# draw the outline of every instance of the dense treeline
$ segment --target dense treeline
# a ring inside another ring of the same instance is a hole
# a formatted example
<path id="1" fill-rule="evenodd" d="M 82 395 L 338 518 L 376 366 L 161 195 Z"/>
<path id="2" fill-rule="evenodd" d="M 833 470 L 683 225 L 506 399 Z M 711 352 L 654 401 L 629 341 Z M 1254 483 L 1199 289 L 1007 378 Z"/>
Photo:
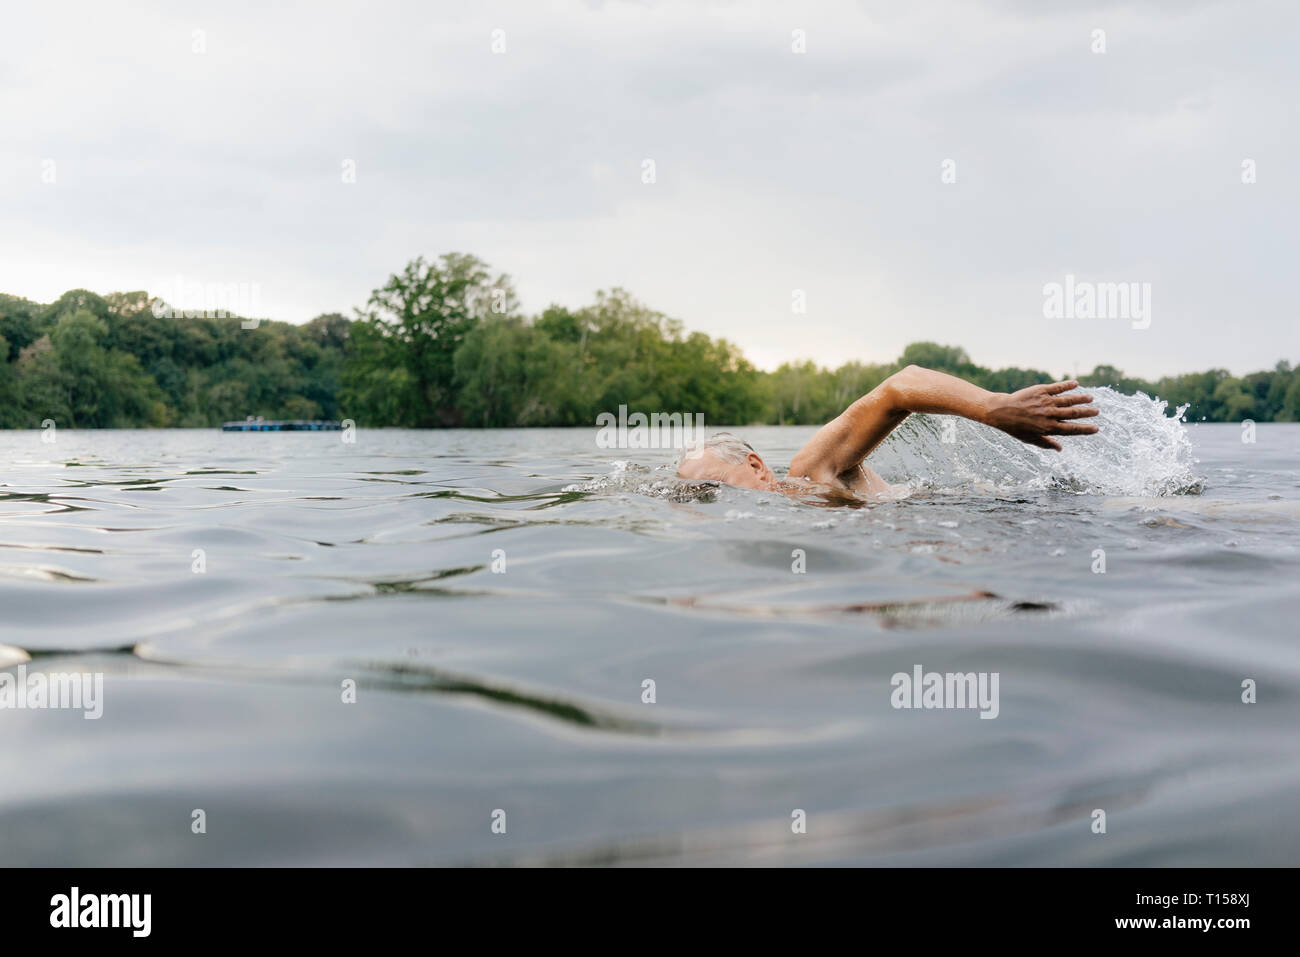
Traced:
<path id="1" fill-rule="evenodd" d="M 153 300 L 143 293 L 99 295 L 74 289 L 47 306 L 0 294 L 0 367 L 0 427 L 37 427 L 48 418 L 61 427 L 209 426 L 255 413 L 278 418 L 336 418 L 341 375 L 351 321 L 340 315 L 322 316 L 304 325 L 260 322 L 256 329 L 242 329 L 239 318 L 207 319 L 155 315 Z"/>
<path id="2" fill-rule="evenodd" d="M 0 294 L 0 427 L 38 427 L 48 418 L 63 427 L 201 427 L 258 415 L 271 419 L 351 418 L 362 426 L 499 426 L 594 425 L 598 414 L 626 405 L 630 410 L 703 413 L 708 423 L 824 423 L 900 367 L 912 363 L 951 372 L 991 390 L 1008 391 L 1058 378 L 1042 370 L 978 367 L 961 348 L 915 342 L 892 364 L 850 362 L 830 371 L 810 362 L 788 363 L 768 374 L 755 369 L 731 342 L 685 331 L 680 322 L 646 308 L 621 289 L 598 293 L 593 304 L 575 309 L 554 304 L 535 317 L 522 316 L 509 276 L 490 274 L 485 264 L 470 255 L 448 254 L 431 263 L 417 258 L 373 293 L 354 319 L 329 313 L 300 326 L 271 321 L 241 323 L 240 317 L 190 318 L 143 292 L 100 294 L 74 289 L 48 305 Z M 1157 395 L 1175 405 L 1188 404 L 1188 419 L 1216 421 L 1300 421 L 1300 373 L 1283 360 L 1273 369 L 1237 378 L 1220 369 L 1144 382 L 1105 365 L 1080 378 L 1083 383 Z"/>

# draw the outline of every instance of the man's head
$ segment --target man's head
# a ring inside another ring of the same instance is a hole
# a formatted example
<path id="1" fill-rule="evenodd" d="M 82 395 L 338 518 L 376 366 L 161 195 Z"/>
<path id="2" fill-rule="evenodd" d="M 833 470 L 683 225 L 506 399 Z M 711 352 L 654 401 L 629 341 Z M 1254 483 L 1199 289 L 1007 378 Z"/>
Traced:
<path id="1" fill-rule="evenodd" d="M 729 433 L 719 432 L 702 441 L 688 445 L 682 450 L 677 463 L 677 476 L 688 479 L 717 481 L 732 485 L 759 490 L 772 490 L 776 484 L 775 476 L 762 459 L 747 442 Z"/>

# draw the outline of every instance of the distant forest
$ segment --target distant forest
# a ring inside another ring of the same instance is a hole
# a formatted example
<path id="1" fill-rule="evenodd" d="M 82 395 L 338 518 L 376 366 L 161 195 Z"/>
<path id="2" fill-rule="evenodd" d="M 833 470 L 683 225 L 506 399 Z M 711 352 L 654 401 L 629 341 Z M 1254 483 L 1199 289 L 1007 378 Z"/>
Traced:
<path id="1" fill-rule="evenodd" d="M 807 362 L 786 363 L 773 372 L 757 371 L 729 341 L 685 331 L 680 322 L 653 311 L 619 288 L 600 293 L 582 309 L 553 305 L 534 317 L 521 314 L 509 276 L 493 276 L 477 257 L 452 253 L 430 262 L 418 258 L 388 280 L 351 319 L 335 312 L 300 325 L 264 320 L 246 329 L 238 317 L 190 318 L 143 292 L 99 294 L 73 289 L 49 305 L 0 294 L 0 428 L 37 428 L 48 418 L 61 427 L 208 427 L 253 415 L 273 419 L 352 419 L 360 426 L 453 427 L 594 426 L 598 414 L 626 405 L 630 410 L 702 413 L 710 423 L 812 424 L 827 421 L 900 367 L 913 363 L 946 371 L 992 390 L 1007 391 L 1058 378 L 1042 370 L 980 367 L 959 347 L 920 342 L 909 345 L 893 364 L 848 362 L 833 370 Z M 1101 365 L 1079 381 L 1162 397 L 1174 406 L 1187 404 L 1190 421 L 1300 421 L 1300 372 L 1281 360 L 1273 369 L 1235 378 L 1222 368 L 1146 382 Z"/>

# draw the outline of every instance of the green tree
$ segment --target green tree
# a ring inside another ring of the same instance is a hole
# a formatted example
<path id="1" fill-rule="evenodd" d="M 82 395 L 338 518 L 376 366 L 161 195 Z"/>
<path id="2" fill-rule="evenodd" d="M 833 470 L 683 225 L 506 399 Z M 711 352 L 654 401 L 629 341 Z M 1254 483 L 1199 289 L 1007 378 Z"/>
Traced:
<path id="1" fill-rule="evenodd" d="M 1285 393 L 1281 411 L 1281 420 L 1289 422 L 1300 422 L 1300 375 L 1293 374 L 1290 384 Z"/>
<path id="2" fill-rule="evenodd" d="M 964 349 L 953 346 L 944 346 L 931 342 L 918 342 L 907 345 L 898 361 L 899 368 L 913 364 L 954 374 L 976 369 Z"/>
<path id="3" fill-rule="evenodd" d="M 370 327 L 370 335 L 352 335 L 351 368 L 345 383 L 352 399 L 369 414 L 371 404 L 377 400 L 372 383 L 363 380 L 374 376 L 389 386 L 401 385 L 399 424 L 421 426 L 452 424 L 459 418 L 455 403 L 455 350 L 478 322 L 490 315 L 512 315 L 518 305 L 508 276 L 490 277 L 485 263 L 470 255 L 448 253 L 432 264 L 419 257 L 373 292 L 359 318 Z M 406 373 L 398 381 L 386 372 L 398 366 Z"/>
<path id="4" fill-rule="evenodd" d="M 54 418 L 61 426 L 88 428 L 165 424 L 166 411 L 158 385 L 141 367 L 135 356 L 103 348 L 107 334 L 107 323 L 87 307 L 59 313 L 48 339 L 49 347 L 34 351 L 27 367 L 24 385 L 38 401 L 38 405 L 29 407 L 34 413 L 32 425 L 46 418 Z M 38 406 L 42 399 L 49 406 L 46 411 Z"/>
<path id="5" fill-rule="evenodd" d="M 1242 380 L 1235 378 L 1226 378 L 1217 385 L 1213 394 L 1213 399 L 1217 405 L 1215 421 L 1237 421 L 1249 417 L 1254 413 L 1256 398 L 1247 388 Z"/>
<path id="6" fill-rule="evenodd" d="M 11 363 L 16 361 L 22 349 L 28 346 L 42 335 L 44 331 L 39 318 L 42 311 L 41 306 L 26 299 L 0 294 L 0 335 L 6 340 L 7 348 L 0 357 Z"/>

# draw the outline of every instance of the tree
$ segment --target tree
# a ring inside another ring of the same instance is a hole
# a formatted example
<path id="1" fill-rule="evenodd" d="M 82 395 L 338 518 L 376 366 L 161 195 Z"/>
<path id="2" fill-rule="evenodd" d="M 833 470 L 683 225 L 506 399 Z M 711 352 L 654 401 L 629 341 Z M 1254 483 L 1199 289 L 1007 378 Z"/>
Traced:
<path id="1" fill-rule="evenodd" d="M 403 368 L 400 424 L 422 426 L 454 423 L 458 416 L 454 403 L 455 351 L 475 325 L 489 315 L 512 315 L 517 309 L 517 300 L 509 278 L 503 274 L 492 280 L 484 262 L 470 255 L 448 253 L 432 264 L 419 257 L 373 292 L 364 311 L 358 310 L 358 317 L 370 327 L 371 335 L 353 338 L 351 386 L 354 398 L 374 397 L 360 380 L 377 373 L 394 384 L 383 372 L 396 366 Z"/>
<path id="2" fill-rule="evenodd" d="M 1281 420 L 1289 422 L 1300 422 L 1300 375 L 1293 375 L 1289 386 L 1286 391 L 1281 412 Z"/>
<path id="3" fill-rule="evenodd" d="M 28 346 L 42 335 L 43 331 L 39 318 L 42 308 L 39 304 L 21 298 L 0 294 L 0 335 L 7 341 L 7 348 L 0 358 L 8 362 L 14 362 L 22 349 Z"/>
<path id="4" fill-rule="evenodd" d="M 946 372 L 963 371 L 975 368 L 964 349 L 953 346 L 944 346 L 931 342 L 918 342 L 907 345 L 898 361 L 900 367 L 913 364 Z"/>
<path id="5" fill-rule="evenodd" d="M 40 419 L 52 418 L 64 425 L 74 427 L 128 427 L 134 425 L 160 425 L 165 423 L 166 411 L 157 383 L 143 370 L 135 356 L 105 349 L 102 344 L 107 335 L 107 323 L 87 307 L 60 314 L 48 340 L 51 348 L 36 352 L 27 372 L 44 380 L 33 393 L 46 396 L 51 411 L 41 415 L 40 408 L 34 409 Z"/>
<path id="6" fill-rule="evenodd" d="M 517 317 L 492 318 L 480 323 L 467 334 L 454 356 L 456 381 L 459 386 L 458 404 L 467 426 L 521 426 L 520 413 L 528 402 L 530 389 L 525 374 L 526 357 L 534 330 Z"/>

